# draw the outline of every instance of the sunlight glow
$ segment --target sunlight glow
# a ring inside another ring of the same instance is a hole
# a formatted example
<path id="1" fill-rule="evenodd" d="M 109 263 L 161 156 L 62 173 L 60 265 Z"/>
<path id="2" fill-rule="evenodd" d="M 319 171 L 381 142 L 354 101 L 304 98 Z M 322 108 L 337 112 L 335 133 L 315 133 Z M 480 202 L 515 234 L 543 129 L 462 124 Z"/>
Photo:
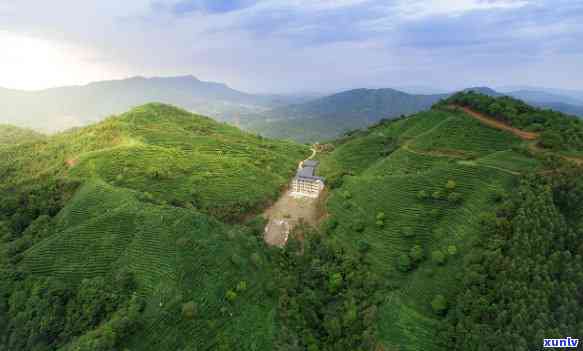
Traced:
<path id="1" fill-rule="evenodd" d="M 47 40 L 34 38 L 0 30 L 0 47 L 5 48 L 0 56 L 0 87 L 29 90 L 40 89 L 62 85 L 84 84 L 89 80 L 99 80 L 104 79 L 112 75 L 113 70 L 105 60 L 94 59 L 100 56 L 91 50 L 73 46 L 68 44 L 52 42 Z"/>

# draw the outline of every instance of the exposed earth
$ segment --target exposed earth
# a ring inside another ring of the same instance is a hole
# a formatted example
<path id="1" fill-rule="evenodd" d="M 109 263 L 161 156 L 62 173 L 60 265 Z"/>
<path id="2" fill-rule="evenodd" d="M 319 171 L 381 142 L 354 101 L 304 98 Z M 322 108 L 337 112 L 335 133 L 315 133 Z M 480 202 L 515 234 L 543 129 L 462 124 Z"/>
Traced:
<path id="1" fill-rule="evenodd" d="M 325 199 L 325 191 L 317 198 L 313 198 L 301 196 L 294 194 L 289 188 L 275 203 L 264 212 L 264 217 L 268 220 L 268 224 L 265 229 L 264 239 L 268 245 L 283 247 L 286 243 L 290 232 L 298 223 L 303 222 L 315 227 L 321 217 L 323 199 Z M 312 159 L 316 154 L 315 148 L 312 148 L 312 154 L 308 159 Z"/>

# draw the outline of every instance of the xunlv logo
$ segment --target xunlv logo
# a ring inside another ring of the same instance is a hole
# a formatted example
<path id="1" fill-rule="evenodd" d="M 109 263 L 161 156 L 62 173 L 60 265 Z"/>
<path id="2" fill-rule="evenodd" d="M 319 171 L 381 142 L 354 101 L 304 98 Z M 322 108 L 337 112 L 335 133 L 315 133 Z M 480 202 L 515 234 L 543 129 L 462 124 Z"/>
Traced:
<path id="1" fill-rule="evenodd" d="M 563 347 L 574 348 L 578 347 L 579 339 L 574 339 L 570 337 L 566 337 L 568 338 L 558 339 L 544 339 L 544 342 L 543 347 L 546 348 L 554 348 Z"/>

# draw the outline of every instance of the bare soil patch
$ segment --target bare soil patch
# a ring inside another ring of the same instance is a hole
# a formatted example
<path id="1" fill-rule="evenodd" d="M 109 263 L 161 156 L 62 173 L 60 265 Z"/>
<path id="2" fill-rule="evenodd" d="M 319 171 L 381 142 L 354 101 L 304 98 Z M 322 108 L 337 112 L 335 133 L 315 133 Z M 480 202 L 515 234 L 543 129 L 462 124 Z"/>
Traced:
<path id="1" fill-rule="evenodd" d="M 511 126 L 505 123 L 470 109 L 470 108 L 454 105 L 453 107 L 462 109 L 466 113 L 476 119 L 487 125 L 497 129 L 508 131 L 512 133 L 518 137 L 524 140 L 536 140 L 541 136 L 537 133 L 531 132 L 527 132 Z"/>
<path id="2" fill-rule="evenodd" d="M 268 221 L 264 236 L 265 241 L 270 245 L 283 246 L 287 241 L 288 235 L 293 228 L 301 222 L 314 226 L 318 224 L 319 220 L 322 216 L 322 208 L 321 204 L 323 197 L 323 193 L 319 198 L 299 197 L 295 196 L 288 190 L 278 201 L 265 211 L 264 216 Z"/>

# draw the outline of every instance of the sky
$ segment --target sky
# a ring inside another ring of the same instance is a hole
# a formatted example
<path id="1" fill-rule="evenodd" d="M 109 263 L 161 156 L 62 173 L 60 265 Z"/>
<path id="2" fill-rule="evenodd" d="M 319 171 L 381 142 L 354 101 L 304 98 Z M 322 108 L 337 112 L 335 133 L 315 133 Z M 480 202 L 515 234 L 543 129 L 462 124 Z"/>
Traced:
<path id="1" fill-rule="evenodd" d="M 439 90 L 449 90 L 471 86 L 528 85 L 583 90 L 583 0 L 219 0 L 22 0 L 16 1 L 0 0 L 0 87 L 30 90 L 136 76 L 160 76 L 193 75 L 201 79 L 222 82 L 240 90 L 265 93 L 319 92 L 364 87 L 429 87 Z"/>

